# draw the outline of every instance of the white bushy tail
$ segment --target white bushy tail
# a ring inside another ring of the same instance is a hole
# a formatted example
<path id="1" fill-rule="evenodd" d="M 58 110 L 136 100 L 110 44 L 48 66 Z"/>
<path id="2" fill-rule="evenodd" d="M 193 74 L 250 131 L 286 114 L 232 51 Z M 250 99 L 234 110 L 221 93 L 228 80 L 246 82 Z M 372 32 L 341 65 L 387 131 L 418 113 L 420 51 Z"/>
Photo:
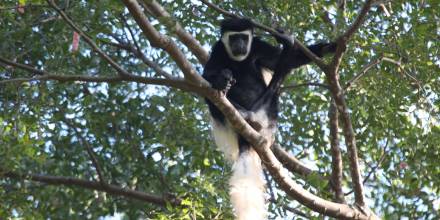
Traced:
<path id="1" fill-rule="evenodd" d="M 230 182 L 230 197 L 237 219 L 238 220 L 263 220 L 267 219 L 267 209 L 265 199 L 265 182 L 263 178 L 263 172 L 260 159 L 257 153 L 251 148 L 247 151 L 241 153 L 233 165 L 233 173 Z"/>
<path id="2" fill-rule="evenodd" d="M 231 127 L 230 125 L 225 125 L 212 119 L 212 130 L 215 141 L 219 148 L 224 154 L 227 160 L 233 164 L 232 168 L 233 172 L 230 182 L 230 196 L 233 207 L 238 220 L 263 220 L 267 219 L 267 209 L 265 201 L 265 182 L 263 179 L 261 160 L 253 148 L 249 148 L 246 152 L 239 153 L 238 136 Z M 262 134 L 273 134 L 273 131 L 269 129 L 263 129 Z M 265 123 L 264 126 L 269 127 Z"/>

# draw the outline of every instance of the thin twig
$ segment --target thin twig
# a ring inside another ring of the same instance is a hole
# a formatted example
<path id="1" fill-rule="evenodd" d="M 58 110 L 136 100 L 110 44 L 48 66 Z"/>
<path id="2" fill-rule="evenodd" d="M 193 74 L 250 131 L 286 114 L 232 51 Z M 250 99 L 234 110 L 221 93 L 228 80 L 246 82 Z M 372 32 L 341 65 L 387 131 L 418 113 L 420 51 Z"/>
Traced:
<path id="1" fill-rule="evenodd" d="M 268 186 L 270 198 L 271 201 L 276 201 L 275 196 L 275 194 L 272 186 L 272 182 L 269 177 L 269 175 L 265 169 L 263 173 L 266 180 L 266 185 Z"/>
<path id="2" fill-rule="evenodd" d="M 85 146 L 87 152 L 98 175 L 99 182 L 104 185 L 106 185 L 106 183 L 101 166 L 100 165 L 98 162 L 94 153 L 91 146 L 89 145 L 88 141 L 84 138 L 80 132 L 77 127 L 67 120 L 64 120 L 65 123 L 74 131 L 76 135 L 79 139 L 82 145 Z"/>
<path id="3" fill-rule="evenodd" d="M 357 17 L 353 23 L 346 31 L 341 37 L 343 40 L 343 41 L 347 42 L 354 34 L 364 22 L 370 9 L 372 5 L 375 0 L 366 0 L 366 1 L 362 7 Z"/>
<path id="4" fill-rule="evenodd" d="M 362 77 L 372 68 L 380 63 L 381 63 L 384 58 L 385 57 L 381 56 L 380 57 L 375 59 L 363 67 L 361 71 L 355 76 L 352 79 L 348 80 L 344 87 L 345 92 L 346 91 L 357 81 Z"/>
<path id="5" fill-rule="evenodd" d="M 34 8 L 41 7 L 43 8 L 47 7 L 51 7 L 48 5 L 40 4 L 36 5 L 38 4 L 27 4 L 25 5 L 19 5 L 7 7 L 0 7 L 0 11 L 5 10 L 17 10 L 19 8 Z"/>
<path id="6" fill-rule="evenodd" d="M 65 13 L 65 12 L 58 7 L 53 0 L 47 0 L 47 1 L 56 11 L 70 27 L 82 37 L 96 53 L 97 53 L 115 69 L 120 75 L 125 77 L 126 76 L 130 74 L 126 71 L 118 64 L 104 52 L 96 45 L 94 41 L 83 32 Z"/>
<path id="7" fill-rule="evenodd" d="M 146 55 L 141 51 L 139 46 L 136 46 L 137 42 L 134 40 L 134 36 L 133 39 L 135 45 L 130 44 L 125 42 L 114 34 L 112 34 L 112 36 L 115 40 L 119 42 L 119 44 L 115 43 L 107 43 L 110 45 L 126 50 L 130 52 L 136 57 L 142 61 L 143 63 L 151 68 L 158 74 L 163 76 L 168 79 L 173 79 L 174 77 L 169 73 L 162 69 L 157 63 L 146 57 Z"/>
<path id="8" fill-rule="evenodd" d="M 309 82 L 307 83 L 303 83 L 291 85 L 284 86 L 281 88 L 281 92 L 282 91 L 293 89 L 296 89 L 300 87 L 314 86 L 321 87 L 325 89 L 329 90 L 329 86 L 325 84 L 316 82 Z"/>
<path id="9" fill-rule="evenodd" d="M 377 173 L 376 172 L 379 167 L 383 162 L 388 154 L 387 150 L 389 142 L 389 138 L 387 138 L 387 141 L 384 148 L 383 149 L 380 157 L 376 165 L 373 167 L 371 169 L 365 177 L 363 181 L 363 184 L 366 184 L 373 173 Z M 352 192 L 353 194 L 353 190 L 349 191 L 350 192 L 345 193 L 346 196 L 351 194 Z"/>

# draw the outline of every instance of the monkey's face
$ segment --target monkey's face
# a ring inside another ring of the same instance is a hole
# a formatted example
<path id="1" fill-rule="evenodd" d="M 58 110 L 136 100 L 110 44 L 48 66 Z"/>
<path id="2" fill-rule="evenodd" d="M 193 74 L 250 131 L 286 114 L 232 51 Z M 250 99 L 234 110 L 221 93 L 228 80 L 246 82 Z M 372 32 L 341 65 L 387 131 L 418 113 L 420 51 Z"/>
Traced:
<path id="1" fill-rule="evenodd" d="M 246 59 L 251 49 L 252 37 L 252 31 L 250 30 L 245 30 L 243 31 L 238 31 L 240 32 L 232 31 L 228 31 L 224 33 L 222 37 L 222 41 L 229 56 L 232 60 L 238 61 L 242 61 Z"/>

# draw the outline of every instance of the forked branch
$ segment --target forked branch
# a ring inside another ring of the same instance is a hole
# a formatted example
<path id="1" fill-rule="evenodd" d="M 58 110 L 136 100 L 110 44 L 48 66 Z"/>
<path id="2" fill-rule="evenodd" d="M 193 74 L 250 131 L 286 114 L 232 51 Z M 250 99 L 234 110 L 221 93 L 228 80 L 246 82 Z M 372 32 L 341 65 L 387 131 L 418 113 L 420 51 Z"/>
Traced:
<path id="1" fill-rule="evenodd" d="M 133 17 L 141 29 L 143 33 L 151 43 L 153 46 L 164 49 L 171 57 L 182 71 L 187 81 L 193 84 L 197 84 L 203 86 L 208 86 L 208 84 L 197 72 L 193 67 L 191 63 L 187 60 L 185 55 L 172 40 L 172 39 L 167 36 L 160 34 L 154 27 L 145 15 L 142 9 L 137 0 L 122 0 Z"/>

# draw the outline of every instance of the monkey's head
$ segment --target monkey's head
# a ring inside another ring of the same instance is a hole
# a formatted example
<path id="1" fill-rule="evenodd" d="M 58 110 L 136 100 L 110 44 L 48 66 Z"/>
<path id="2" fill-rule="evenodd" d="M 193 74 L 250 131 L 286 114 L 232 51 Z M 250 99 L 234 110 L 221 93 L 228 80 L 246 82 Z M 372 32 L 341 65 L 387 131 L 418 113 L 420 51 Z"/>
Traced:
<path id="1" fill-rule="evenodd" d="M 234 18 L 230 19 L 226 19 L 221 22 L 221 40 L 229 57 L 235 61 L 241 61 L 245 60 L 248 56 L 250 52 L 252 43 L 253 35 L 253 25 L 251 21 L 247 19 L 241 19 Z"/>

